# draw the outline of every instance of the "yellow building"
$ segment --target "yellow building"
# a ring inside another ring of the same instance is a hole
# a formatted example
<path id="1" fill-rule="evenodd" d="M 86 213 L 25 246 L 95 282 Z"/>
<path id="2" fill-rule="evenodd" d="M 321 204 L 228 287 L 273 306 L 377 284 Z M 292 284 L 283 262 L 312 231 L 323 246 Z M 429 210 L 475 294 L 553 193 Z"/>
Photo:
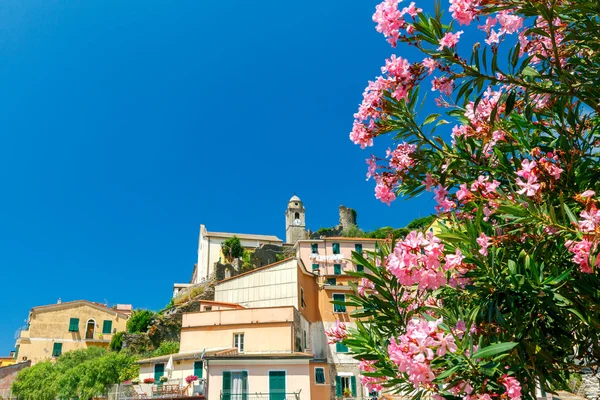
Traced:
<path id="1" fill-rule="evenodd" d="M 0 367 L 4 367 L 16 364 L 17 360 L 15 359 L 14 354 L 11 353 L 11 356 L 7 357 L 0 357 Z"/>
<path id="2" fill-rule="evenodd" d="M 35 307 L 30 310 L 27 328 L 22 330 L 16 342 L 16 352 L 15 359 L 20 362 L 29 360 L 34 364 L 41 361 L 54 359 L 66 352 L 86 348 L 92 346 L 108 347 L 114 333 L 126 330 L 126 322 L 129 315 L 127 311 L 131 309 L 130 305 L 119 306 L 113 309 L 100 304 L 82 300 L 67 302 L 60 301 L 56 304 Z"/>

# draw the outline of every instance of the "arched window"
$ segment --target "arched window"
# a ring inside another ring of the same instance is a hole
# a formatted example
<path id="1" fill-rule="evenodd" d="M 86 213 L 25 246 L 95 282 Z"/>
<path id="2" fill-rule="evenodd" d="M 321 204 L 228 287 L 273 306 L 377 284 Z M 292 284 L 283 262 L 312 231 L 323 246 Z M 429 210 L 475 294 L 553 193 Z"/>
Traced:
<path id="1" fill-rule="evenodd" d="M 94 339 L 95 328 L 96 326 L 95 320 L 91 319 L 87 321 L 86 325 L 86 329 L 85 338 L 88 339 Z"/>
<path id="2" fill-rule="evenodd" d="M 300 216 L 299 212 L 295 212 L 294 219 L 299 219 L 300 217 Z"/>

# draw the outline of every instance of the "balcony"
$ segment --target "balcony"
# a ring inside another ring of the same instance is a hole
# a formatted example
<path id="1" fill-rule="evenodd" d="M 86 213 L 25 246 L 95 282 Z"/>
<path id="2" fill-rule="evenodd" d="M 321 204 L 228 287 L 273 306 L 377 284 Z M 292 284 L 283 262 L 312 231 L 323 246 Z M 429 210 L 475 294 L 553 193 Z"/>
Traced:
<path id="1" fill-rule="evenodd" d="M 136 384 L 128 383 L 124 383 L 120 385 L 115 385 L 109 393 L 109 397 L 118 400 L 130 400 L 144 398 L 159 398 L 163 400 L 176 399 L 185 399 L 189 400 L 206 398 L 206 379 L 200 379 L 189 384 L 184 379 L 171 379 L 166 382 L 157 384 L 150 384 L 142 383 Z"/>

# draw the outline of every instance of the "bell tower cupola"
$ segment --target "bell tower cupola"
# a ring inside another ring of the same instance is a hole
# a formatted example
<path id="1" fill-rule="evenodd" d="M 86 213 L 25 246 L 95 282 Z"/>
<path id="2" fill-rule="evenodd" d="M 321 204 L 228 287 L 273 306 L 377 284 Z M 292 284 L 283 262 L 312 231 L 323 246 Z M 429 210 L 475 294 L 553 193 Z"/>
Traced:
<path id="1" fill-rule="evenodd" d="M 305 210 L 302 202 L 298 196 L 295 195 L 289 200 L 286 212 L 286 243 L 295 244 L 297 240 L 306 238 L 306 233 Z"/>

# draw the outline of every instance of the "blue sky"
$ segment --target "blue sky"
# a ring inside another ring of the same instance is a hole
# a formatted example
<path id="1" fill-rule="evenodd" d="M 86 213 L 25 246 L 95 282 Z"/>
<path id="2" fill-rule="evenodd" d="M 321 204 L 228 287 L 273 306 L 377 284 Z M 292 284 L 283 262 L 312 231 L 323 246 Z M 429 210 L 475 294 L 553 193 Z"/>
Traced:
<path id="1" fill-rule="evenodd" d="M 0 331 L 0 356 L 14 348 L 14 335 L 33 306 L 79 299 L 159 309 L 168 303 L 173 282 L 188 282 L 195 260 L 200 222 L 210 230 L 285 235 L 284 212 L 289 198 L 295 193 L 306 203 L 308 225 L 312 230 L 336 224 L 340 204 L 357 209 L 359 225 L 365 230 L 387 225 L 401 227 L 416 217 L 430 214 L 434 207 L 429 197 L 394 202 L 390 208 L 373 198 L 373 182 L 365 182 L 365 159 L 371 154 L 348 141 L 353 117 L 368 79 L 373 79 L 392 50 L 375 30 L 371 18 L 377 1 L 315 1 L 293 2 L 207 1 L 30 1 L 4 2 L 0 7 L 0 176 L 4 191 L 0 199 L 0 304 L 4 317 Z"/>

